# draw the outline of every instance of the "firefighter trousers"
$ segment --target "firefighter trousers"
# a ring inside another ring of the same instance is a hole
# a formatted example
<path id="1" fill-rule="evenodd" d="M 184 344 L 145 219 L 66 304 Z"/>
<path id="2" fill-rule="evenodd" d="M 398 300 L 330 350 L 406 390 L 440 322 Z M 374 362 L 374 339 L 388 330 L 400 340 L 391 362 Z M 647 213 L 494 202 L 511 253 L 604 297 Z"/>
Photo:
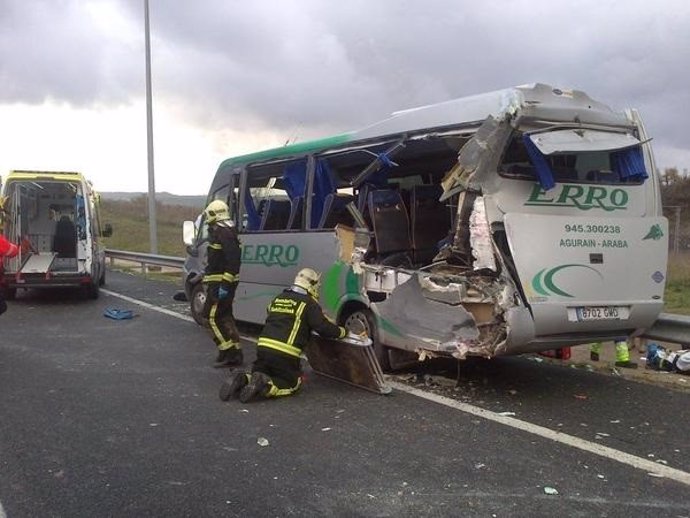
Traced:
<path id="1" fill-rule="evenodd" d="M 236 289 L 237 283 L 230 284 L 230 292 L 226 298 L 218 300 L 217 295 L 217 287 L 208 287 L 205 311 L 208 318 L 209 326 L 214 342 L 220 351 L 236 348 L 240 349 L 240 339 L 233 313 L 233 302 Z"/>

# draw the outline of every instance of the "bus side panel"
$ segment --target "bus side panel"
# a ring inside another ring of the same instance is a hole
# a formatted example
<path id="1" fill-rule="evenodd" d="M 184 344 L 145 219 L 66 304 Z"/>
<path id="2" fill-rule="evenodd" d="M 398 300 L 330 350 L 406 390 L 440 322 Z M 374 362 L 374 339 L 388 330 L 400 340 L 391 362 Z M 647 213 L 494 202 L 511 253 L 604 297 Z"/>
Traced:
<path id="1" fill-rule="evenodd" d="M 235 299 L 234 310 L 235 317 L 239 320 L 262 324 L 266 316 L 266 309 L 272 298 L 291 285 L 297 273 L 301 268 L 310 267 L 323 274 L 337 261 L 340 251 L 340 246 L 334 231 L 322 232 L 274 232 L 249 233 L 240 235 L 242 246 L 242 260 L 239 284 Z"/>
<path id="2" fill-rule="evenodd" d="M 591 216 L 566 216 L 526 214 L 507 214 L 504 220 L 509 243 L 523 290 L 532 309 L 537 336 L 596 331 L 629 330 L 648 327 L 654 322 L 663 306 L 668 240 L 667 219 L 659 217 L 639 218 L 614 218 Z M 620 308 L 614 310 L 600 308 Z"/>

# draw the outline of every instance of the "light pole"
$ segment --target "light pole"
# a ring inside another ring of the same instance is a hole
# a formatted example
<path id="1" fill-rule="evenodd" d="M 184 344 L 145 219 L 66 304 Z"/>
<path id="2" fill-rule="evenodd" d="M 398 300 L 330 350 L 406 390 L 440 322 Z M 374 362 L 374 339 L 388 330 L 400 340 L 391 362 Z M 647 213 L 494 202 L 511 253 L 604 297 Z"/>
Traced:
<path id="1" fill-rule="evenodd" d="M 150 245 L 150 251 L 153 255 L 158 253 L 157 234 L 156 211 L 155 181 L 154 168 L 153 136 L 152 119 L 151 69 L 150 39 L 149 20 L 149 4 L 148 0 L 144 0 L 145 20 L 145 43 L 146 65 L 146 102 L 147 124 L 147 145 L 148 167 L 148 203 L 149 223 Z"/>

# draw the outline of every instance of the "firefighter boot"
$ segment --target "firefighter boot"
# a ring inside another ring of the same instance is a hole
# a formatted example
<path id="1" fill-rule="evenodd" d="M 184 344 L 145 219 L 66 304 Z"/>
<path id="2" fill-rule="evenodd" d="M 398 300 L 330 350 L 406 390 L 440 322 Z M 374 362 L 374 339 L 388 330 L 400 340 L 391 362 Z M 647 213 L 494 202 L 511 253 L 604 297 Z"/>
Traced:
<path id="1" fill-rule="evenodd" d="M 259 395 L 266 396 L 270 389 L 271 380 L 266 374 L 259 372 L 253 372 L 249 383 L 241 389 L 239 396 L 240 401 L 243 403 L 247 403 Z"/>
<path id="2" fill-rule="evenodd" d="M 229 349 L 221 350 L 219 352 L 215 362 L 214 367 L 218 368 L 236 366 L 242 365 L 243 361 L 243 353 L 239 347 L 234 347 Z"/>
<path id="3" fill-rule="evenodd" d="M 230 399 L 238 396 L 242 388 L 247 385 L 249 376 L 244 370 L 235 370 L 230 375 L 222 384 L 219 390 L 219 396 L 222 401 L 227 401 Z"/>
<path id="4" fill-rule="evenodd" d="M 600 360 L 600 355 L 602 347 L 602 346 L 601 342 L 596 342 L 591 344 L 590 345 L 590 360 L 596 362 Z"/>

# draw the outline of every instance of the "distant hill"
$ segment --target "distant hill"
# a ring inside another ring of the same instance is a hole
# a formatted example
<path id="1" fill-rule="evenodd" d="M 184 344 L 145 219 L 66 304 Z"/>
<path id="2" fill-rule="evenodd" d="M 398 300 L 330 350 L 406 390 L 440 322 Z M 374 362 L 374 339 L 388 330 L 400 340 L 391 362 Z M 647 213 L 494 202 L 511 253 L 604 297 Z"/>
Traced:
<path id="1" fill-rule="evenodd" d="M 196 208 L 200 210 L 204 208 L 206 197 L 205 195 L 176 195 L 165 192 L 156 193 L 156 200 L 158 204 L 171 205 L 176 205 Z M 147 193 L 137 192 L 100 192 L 101 198 L 105 201 L 131 201 L 143 197 L 148 197 Z"/>

